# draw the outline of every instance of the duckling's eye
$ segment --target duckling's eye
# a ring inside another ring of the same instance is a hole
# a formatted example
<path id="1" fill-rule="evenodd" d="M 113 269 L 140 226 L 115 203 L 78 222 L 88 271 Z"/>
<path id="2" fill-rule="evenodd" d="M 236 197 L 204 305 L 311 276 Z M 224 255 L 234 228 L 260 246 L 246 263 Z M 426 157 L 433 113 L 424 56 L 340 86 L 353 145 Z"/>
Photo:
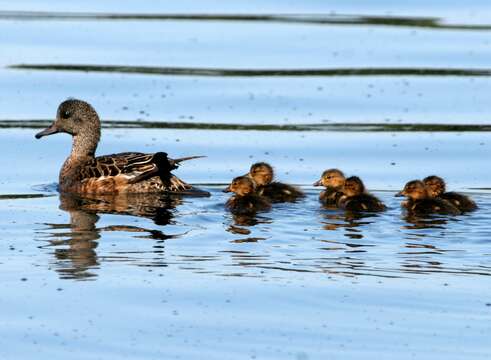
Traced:
<path id="1" fill-rule="evenodd" d="M 64 119 L 68 119 L 71 115 L 71 112 L 68 110 L 66 110 L 61 113 L 61 117 Z"/>

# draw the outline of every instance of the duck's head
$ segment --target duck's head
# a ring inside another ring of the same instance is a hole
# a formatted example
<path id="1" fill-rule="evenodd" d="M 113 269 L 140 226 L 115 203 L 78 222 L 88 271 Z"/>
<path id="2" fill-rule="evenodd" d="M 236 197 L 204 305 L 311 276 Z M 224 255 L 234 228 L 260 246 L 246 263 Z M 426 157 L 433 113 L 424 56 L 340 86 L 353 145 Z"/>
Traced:
<path id="1" fill-rule="evenodd" d="M 253 193 L 255 189 L 254 183 L 249 177 L 245 176 L 240 176 L 233 179 L 231 184 L 225 189 L 224 188 L 223 192 L 233 192 L 237 194 L 239 196 L 244 196 Z"/>
<path id="2" fill-rule="evenodd" d="M 263 162 L 259 162 L 252 165 L 249 172 L 248 176 L 252 179 L 257 186 L 262 186 L 267 185 L 271 183 L 274 177 L 274 172 L 272 166 L 267 163 Z"/>
<path id="3" fill-rule="evenodd" d="M 356 196 L 361 194 L 365 192 L 365 187 L 362 181 L 359 177 L 355 176 L 351 176 L 345 180 L 344 185 L 342 189 L 343 194 L 349 197 Z"/>
<path id="4" fill-rule="evenodd" d="M 405 196 L 410 199 L 414 200 L 418 200 L 427 198 L 428 196 L 427 190 L 424 183 L 422 181 L 418 180 L 415 180 L 408 182 L 405 186 L 403 190 L 396 194 L 396 196 Z"/>
<path id="5" fill-rule="evenodd" d="M 312 185 L 315 186 L 323 186 L 327 188 L 340 189 L 343 187 L 345 181 L 345 177 L 342 171 L 341 171 L 337 169 L 328 169 L 323 172 L 320 179 Z"/>
<path id="6" fill-rule="evenodd" d="M 100 121 L 96 112 L 92 106 L 85 101 L 74 99 L 68 99 L 60 104 L 57 111 L 56 119 L 49 127 L 35 135 L 36 139 L 61 132 L 67 133 L 73 136 L 80 136 L 99 139 L 100 135 Z"/>
<path id="7" fill-rule="evenodd" d="M 440 177 L 433 175 L 427 177 L 423 179 L 423 182 L 427 190 L 427 192 L 429 197 L 438 197 L 445 193 L 446 189 L 446 185 L 444 180 Z"/>

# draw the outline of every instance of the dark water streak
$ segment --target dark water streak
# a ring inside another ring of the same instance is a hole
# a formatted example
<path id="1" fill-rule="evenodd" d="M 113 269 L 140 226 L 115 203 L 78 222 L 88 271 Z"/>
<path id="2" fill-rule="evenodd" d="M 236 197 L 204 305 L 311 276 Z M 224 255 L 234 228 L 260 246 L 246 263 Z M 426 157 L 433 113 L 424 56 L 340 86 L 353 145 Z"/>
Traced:
<path id="1" fill-rule="evenodd" d="M 15 11 L 0 11 L 0 20 L 45 21 L 126 21 L 130 20 L 137 21 L 210 21 L 243 22 L 261 22 L 287 24 L 314 25 L 362 26 L 407 27 L 442 30 L 487 31 L 491 30 L 491 25 L 483 24 L 445 24 L 441 18 L 435 17 L 383 16 L 352 15 L 342 14 L 153 14 L 95 13 L 59 12 Z"/>
<path id="2" fill-rule="evenodd" d="M 7 68 L 21 70 L 54 71 L 62 71 L 110 73 L 143 74 L 148 75 L 181 76 L 222 77 L 341 77 L 351 76 L 358 77 L 367 77 L 410 76 L 423 77 L 434 76 L 443 77 L 447 76 L 460 77 L 487 77 L 491 76 L 491 69 L 442 68 L 397 68 L 393 67 L 369 68 L 329 68 L 307 69 L 244 69 L 169 67 L 145 66 L 107 65 L 67 64 L 13 64 Z"/>
<path id="3" fill-rule="evenodd" d="M 182 122 L 167 121 L 163 119 L 158 121 L 120 120 L 106 120 L 102 121 L 102 127 L 106 129 L 176 129 L 199 130 L 218 130 L 241 131 L 305 131 L 348 132 L 491 132 L 491 125 L 481 124 L 429 124 L 407 123 L 403 124 L 385 123 L 323 123 L 279 125 L 271 124 L 242 124 L 220 123 Z M 6 120 L 0 120 L 0 129 L 41 129 L 45 128 L 51 124 L 53 120 Z"/>

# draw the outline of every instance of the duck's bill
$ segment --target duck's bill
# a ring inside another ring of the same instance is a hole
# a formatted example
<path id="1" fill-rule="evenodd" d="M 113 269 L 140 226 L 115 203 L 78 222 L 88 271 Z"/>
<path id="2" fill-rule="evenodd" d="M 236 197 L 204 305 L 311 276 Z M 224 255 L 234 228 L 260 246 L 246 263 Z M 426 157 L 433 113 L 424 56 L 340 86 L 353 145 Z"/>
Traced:
<path id="1" fill-rule="evenodd" d="M 401 191 L 397 193 L 393 196 L 398 197 L 404 197 L 405 195 L 406 194 L 402 191 Z"/>
<path id="2" fill-rule="evenodd" d="M 227 193 L 231 192 L 230 186 L 227 186 L 226 188 L 222 190 L 222 192 Z"/>
<path id="3" fill-rule="evenodd" d="M 313 182 L 313 186 L 322 186 L 322 184 L 321 180 L 316 181 L 314 184 Z"/>
<path id="4" fill-rule="evenodd" d="M 43 130 L 35 135 L 36 140 L 37 139 L 39 139 L 42 137 L 58 133 L 59 131 L 55 124 L 52 124 L 51 126 Z"/>

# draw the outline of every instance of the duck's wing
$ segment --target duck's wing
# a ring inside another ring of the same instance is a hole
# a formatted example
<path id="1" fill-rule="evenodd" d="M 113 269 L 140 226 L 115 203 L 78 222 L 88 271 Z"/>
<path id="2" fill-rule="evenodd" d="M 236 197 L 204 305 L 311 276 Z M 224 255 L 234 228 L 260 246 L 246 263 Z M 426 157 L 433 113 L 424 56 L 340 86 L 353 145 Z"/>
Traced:
<path id="1" fill-rule="evenodd" d="M 82 174 L 84 178 L 98 178 L 118 176 L 122 176 L 126 177 L 129 184 L 133 184 L 155 176 L 158 176 L 169 181 L 172 177 L 171 171 L 178 168 L 180 162 L 200 157 L 200 156 L 189 157 L 177 159 L 170 159 L 165 152 L 160 152 L 149 154 L 134 152 L 127 152 L 97 157 L 86 164 L 82 170 Z"/>

